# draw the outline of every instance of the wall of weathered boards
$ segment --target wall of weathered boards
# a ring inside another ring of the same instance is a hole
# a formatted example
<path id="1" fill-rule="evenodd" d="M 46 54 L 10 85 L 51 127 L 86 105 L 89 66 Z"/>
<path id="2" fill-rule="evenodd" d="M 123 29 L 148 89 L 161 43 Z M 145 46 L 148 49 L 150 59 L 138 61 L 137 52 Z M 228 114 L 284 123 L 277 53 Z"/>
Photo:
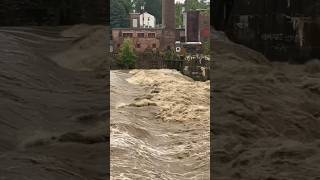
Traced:
<path id="1" fill-rule="evenodd" d="M 106 24 L 107 20 L 107 15 L 109 14 L 108 1 L 106 0 L 0 0 L 0 26 L 10 26 L 33 25 L 67 25 L 80 23 L 97 24 Z"/>
<path id="2" fill-rule="evenodd" d="M 213 9 L 214 13 L 213 22 L 216 30 L 224 30 L 231 39 L 239 43 L 244 44 L 263 53 L 272 60 L 298 62 L 304 62 L 313 58 L 320 58 L 320 0 L 235 0 L 216 0 L 213 4 Z"/>

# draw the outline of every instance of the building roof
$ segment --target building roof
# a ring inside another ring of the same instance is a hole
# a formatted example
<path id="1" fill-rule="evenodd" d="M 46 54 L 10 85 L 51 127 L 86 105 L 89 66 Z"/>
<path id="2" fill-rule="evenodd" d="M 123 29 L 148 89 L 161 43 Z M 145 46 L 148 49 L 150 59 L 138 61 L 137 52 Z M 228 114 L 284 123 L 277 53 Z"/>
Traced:
<path id="1" fill-rule="evenodd" d="M 140 15 L 145 14 L 147 14 L 151 16 L 155 17 L 155 16 L 147 12 L 143 12 L 145 13 L 141 13 Z"/>

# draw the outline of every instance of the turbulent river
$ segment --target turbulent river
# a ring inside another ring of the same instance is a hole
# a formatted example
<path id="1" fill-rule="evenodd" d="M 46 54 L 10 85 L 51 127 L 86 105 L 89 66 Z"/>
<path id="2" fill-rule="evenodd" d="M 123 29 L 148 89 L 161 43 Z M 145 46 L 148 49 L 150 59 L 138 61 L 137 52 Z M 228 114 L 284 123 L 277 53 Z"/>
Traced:
<path id="1" fill-rule="evenodd" d="M 210 167 L 210 122 L 209 118 L 210 110 L 210 86 L 209 82 L 197 82 L 173 70 L 134 70 L 129 72 L 125 71 L 111 71 L 110 81 L 111 85 L 111 127 L 111 179 L 117 180 L 134 179 L 192 180 L 206 180 L 210 179 L 209 171 Z"/>

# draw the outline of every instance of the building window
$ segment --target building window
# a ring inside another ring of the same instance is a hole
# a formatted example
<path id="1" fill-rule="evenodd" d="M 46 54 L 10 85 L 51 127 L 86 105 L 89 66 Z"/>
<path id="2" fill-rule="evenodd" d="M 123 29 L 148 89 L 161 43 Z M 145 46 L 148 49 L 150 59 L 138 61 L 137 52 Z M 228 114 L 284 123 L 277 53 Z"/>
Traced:
<path id="1" fill-rule="evenodd" d="M 136 44 L 136 48 L 140 48 L 142 46 L 139 44 L 140 43 Z"/>
<path id="2" fill-rule="evenodd" d="M 155 38 L 155 33 L 148 33 L 148 38 Z"/>
<path id="3" fill-rule="evenodd" d="M 114 46 L 110 45 L 110 52 L 113 52 L 113 47 Z"/>
<path id="4" fill-rule="evenodd" d="M 138 33 L 138 37 L 140 38 L 144 38 L 144 33 Z"/>
<path id="5" fill-rule="evenodd" d="M 137 28 L 138 26 L 138 20 L 137 19 L 133 19 L 133 23 L 132 21 L 133 24 L 132 24 L 134 28 Z"/>
<path id="6" fill-rule="evenodd" d="M 153 46 L 151 47 L 156 48 L 156 44 L 155 43 L 151 45 Z"/>
<path id="7" fill-rule="evenodd" d="M 133 37 L 133 34 L 131 33 L 123 33 L 123 37 Z"/>

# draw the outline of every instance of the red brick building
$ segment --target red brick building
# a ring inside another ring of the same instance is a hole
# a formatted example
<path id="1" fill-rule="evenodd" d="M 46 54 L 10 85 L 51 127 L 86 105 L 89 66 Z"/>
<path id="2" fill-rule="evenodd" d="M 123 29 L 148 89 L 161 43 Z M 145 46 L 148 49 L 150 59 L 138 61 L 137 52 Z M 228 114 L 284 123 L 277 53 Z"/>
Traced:
<path id="1" fill-rule="evenodd" d="M 196 46 L 210 39 L 210 20 L 209 15 L 206 10 L 201 10 L 189 11 L 184 15 L 185 28 L 176 28 L 176 21 L 175 17 L 176 13 L 174 0 L 162 0 L 162 26 L 159 28 L 143 28 L 139 25 L 141 20 L 139 17 L 141 13 L 131 13 L 128 15 L 130 19 L 130 28 L 112 28 L 112 51 L 116 53 L 118 52 L 125 38 L 131 38 L 133 42 L 136 51 L 142 53 L 147 49 L 151 49 L 154 51 L 163 51 L 169 49 L 173 50 L 176 49 L 176 41 L 182 43 L 178 46 L 185 44 L 187 42 L 194 42 L 187 45 L 191 46 L 195 45 Z"/>
<path id="2" fill-rule="evenodd" d="M 175 11 L 175 4 L 174 0 L 162 0 L 162 23 L 163 23 L 161 28 L 142 28 L 136 25 L 141 23 L 139 19 L 140 14 L 136 13 L 131 13 L 128 15 L 130 19 L 130 28 L 112 28 L 112 46 L 111 50 L 116 53 L 118 52 L 125 38 L 131 38 L 134 44 L 136 52 L 143 52 L 147 49 L 151 49 L 155 51 L 162 51 L 168 49 L 175 49 L 176 36 L 176 32 Z"/>
<path id="3" fill-rule="evenodd" d="M 160 28 L 114 28 L 112 31 L 112 37 L 114 52 L 118 52 L 125 38 L 131 38 L 133 42 L 136 51 L 141 53 L 145 51 L 147 49 L 151 49 L 154 51 L 158 51 L 160 48 L 160 40 L 162 33 L 162 29 Z"/>

